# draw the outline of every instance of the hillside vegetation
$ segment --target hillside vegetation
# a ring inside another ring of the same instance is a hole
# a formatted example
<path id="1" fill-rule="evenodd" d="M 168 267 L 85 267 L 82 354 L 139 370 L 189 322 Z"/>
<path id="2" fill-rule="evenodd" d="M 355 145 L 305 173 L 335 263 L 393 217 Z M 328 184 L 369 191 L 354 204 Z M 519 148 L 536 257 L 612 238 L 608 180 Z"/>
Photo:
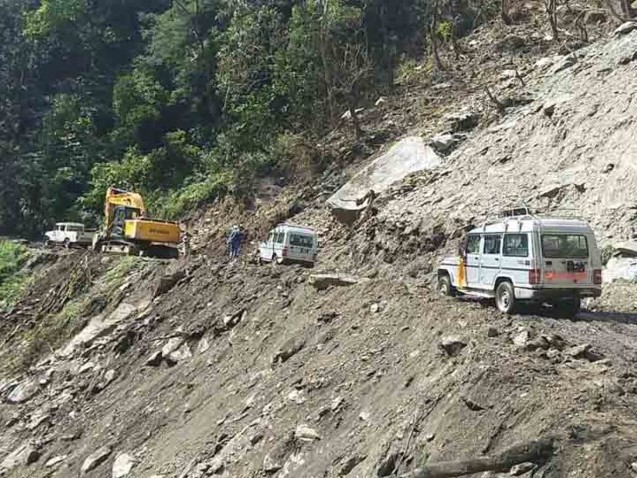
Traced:
<path id="1" fill-rule="evenodd" d="M 491 17 L 489 9 L 467 0 L 458 2 L 411 0 L 340 0 L 296 2 L 291 0 L 240 2 L 225 0 L 45 0 L 39 1 L 1 0 L 0 5 L 0 89 L 4 97 L 0 107 L 0 234 L 34 234 L 56 219 L 97 220 L 106 187 L 112 184 L 143 191 L 156 211 L 171 217 L 226 192 L 249 198 L 256 177 L 264 173 L 282 177 L 308 176 L 330 159 L 324 149 L 316 148 L 317 140 L 337 125 L 344 111 L 355 110 L 393 83 L 394 70 L 404 59 L 417 58 L 453 42 L 455 37 Z M 362 134 L 356 120 L 352 134 Z"/>

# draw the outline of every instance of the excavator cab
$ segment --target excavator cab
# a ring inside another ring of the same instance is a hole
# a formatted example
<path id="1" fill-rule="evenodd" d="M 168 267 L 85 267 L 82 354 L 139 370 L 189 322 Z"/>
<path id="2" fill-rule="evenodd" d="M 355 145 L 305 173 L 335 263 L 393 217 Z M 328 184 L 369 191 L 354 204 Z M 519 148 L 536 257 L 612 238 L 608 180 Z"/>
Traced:
<path id="1" fill-rule="evenodd" d="M 138 218 L 142 215 L 140 209 L 132 207 L 122 206 L 115 206 L 113 213 L 113 219 L 112 223 L 111 230 L 112 235 L 119 237 L 123 237 L 125 233 L 125 226 L 127 220 L 133 220 Z"/>

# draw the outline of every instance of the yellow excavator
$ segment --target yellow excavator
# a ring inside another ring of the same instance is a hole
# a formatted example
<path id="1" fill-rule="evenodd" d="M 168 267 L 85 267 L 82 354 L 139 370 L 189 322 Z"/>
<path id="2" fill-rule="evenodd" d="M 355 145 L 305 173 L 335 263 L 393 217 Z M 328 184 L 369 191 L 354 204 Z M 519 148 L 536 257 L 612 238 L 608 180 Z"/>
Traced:
<path id="1" fill-rule="evenodd" d="M 105 203 L 105 218 L 103 230 L 95 235 L 93 239 L 93 248 L 98 251 L 105 252 L 113 252 L 131 255 L 165 258 L 177 258 L 179 254 L 178 248 L 181 238 L 180 227 L 178 223 L 147 218 L 144 203 L 141 195 L 112 187 L 108 187 L 106 194 Z"/>

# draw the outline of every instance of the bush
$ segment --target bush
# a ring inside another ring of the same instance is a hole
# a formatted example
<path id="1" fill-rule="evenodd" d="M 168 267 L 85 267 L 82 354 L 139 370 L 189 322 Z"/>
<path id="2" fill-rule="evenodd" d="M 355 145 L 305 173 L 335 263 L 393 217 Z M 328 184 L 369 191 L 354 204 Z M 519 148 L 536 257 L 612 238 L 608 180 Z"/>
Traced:
<path id="1" fill-rule="evenodd" d="M 29 257 L 29 251 L 25 246 L 9 241 L 0 241 L 0 309 L 10 307 L 17 299 L 25 286 L 27 276 L 20 270 Z"/>

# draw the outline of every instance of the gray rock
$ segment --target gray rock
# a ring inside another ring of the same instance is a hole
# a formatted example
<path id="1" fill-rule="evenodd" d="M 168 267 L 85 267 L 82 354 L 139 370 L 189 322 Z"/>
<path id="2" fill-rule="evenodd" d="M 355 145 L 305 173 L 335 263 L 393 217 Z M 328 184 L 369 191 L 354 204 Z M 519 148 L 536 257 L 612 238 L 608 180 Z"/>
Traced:
<path id="1" fill-rule="evenodd" d="M 31 379 L 26 379 L 14 388 L 8 396 L 6 400 L 9 403 L 14 404 L 18 404 L 23 403 L 29 400 L 36 395 L 39 389 L 39 385 L 35 380 Z"/>
<path id="2" fill-rule="evenodd" d="M 305 340 L 302 338 L 291 338 L 282 345 L 275 354 L 272 360 L 272 364 L 279 362 L 284 362 L 288 360 L 297 353 L 303 348 L 305 344 Z"/>
<path id="3" fill-rule="evenodd" d="M 492 326 L 487 329 L 487 336 L 491 338 L 497 337 L 499 336 L 499 332 L 498 329 Z"/>
<path id="4" fill-rule="evenodd" d="M 338 471 L 338 476 L 346 476 L 359 464 L 365 460 L 366 455 L 361 455 L 355 454 L 346 460 L 343 464 Z"/>
<path id="5" fill-rule="evenodd" d="M 162 361 L 162 352 L 163 351 L 159 350 L 155 352 L 146 360 L 145 365 L 146 363 L 146 365 L 155 367 L 160 365 Z"/>
<path id="6" fill-rule="evenodd" d="M 136 462 L 134 457 L 126 453 L 118 454 L 113 463 L 112 472 L 112 478 L 123 478 L 129 476 L 130 473 Z"/>
<path id="7" fill-rule="evenodd" d="M 0 464 L 0 471 L 9 471 L 19 466 L 27 466 L 37 461 L 40 457 L 40 453 L 34 445 L 29 443 L 25 443 L 8 455 Z"/>
<path id="8" fill-rule="evenodd" d="M 45 463 L 45 467 L 47 468 L 51 468 L 55 467 L 64 461 L 65 461 L 68 455 L 59 455 L 50 459 Z"/>
<path id="9" fill-rule="evenodd" d="M 85 459 L 82 465 L 81 470 L 82 473 L 87 473 L 92 470 L 96 468 L 104 462 L 110 455 L 113 449 L 109 446 L 103 446 L 95 451 Z"/>
<path id="10" fill-rule="evenodd" d="M 531 471 L 536 467 L 534 463 L 528 462 L 526 462 L 513 466 L 510 471 L 510 475 L 515 476 L 519 476 Z"/>
<path id="11" fill-rule="evenodd" d="M 305 441 L 309 441 L 320 440 L 320 435 L 313 429 L 305 425 L 298 425 L 295 431 L 295 437 L 300 440 Z"/>
<path id="12" fill-rule="evenodd" d="M 197 347 L 197 352 L 198 354 L 202 354 L 209 350 L 210 347 L 209 342 L 206 338 L 202 338 L 199 342 L 199 343 Z"/>
<path id="13" fill-rule="evenodd" d="M 637 29 L 637 22 L 633 21 L 629 21 L 624 23 L 618 27 L 614 30 L 613 35 L 618 36 L 626 35 L 627 34 Z"/>
<path id="14" fill-rule="evenodd" d="M 467 346 L 467 342 L 461 338 L 456 336 L 447 336 L 443 337 L 439 345 L 442 350 L 449 356 L 456 356 Z"/>
<path id="15" fill-rule="evenodd" d="M 430 142 L 430 146 L 437 152 L 441 154 L 446 154 L 452 151 L 461 143 L 466 139 L 466 135 L 461 134 L 457 133 L 443 133 L 437 135 L 432 138 Z"/>
<path id="16" fill-rule="evenodd" d="M 175 364 L 192 358 L 192 352 L 188 344 L 184 343 L 177 349 L 169 354 L 164 356 L 164 358 L 167 362 L 171 364 Z"/>
<path id="17" fill-rule="evenodd" d="M 274 473 L 281 469 L 282 465 L 280 461 L 275 459 L 269 454 L 264 457 L 263 468 L 264 472 L 269 474 Z"/>
<path id="18" fill-rule="evenodd" d="M 373 314 L 378 313 L 380 310 L 380 305 L 377 303 L 375 303 L 370 306 L 370 312 Z"/>
<path id="19" fill-rule="evenodd" d="M 584 359 L 593 362 L 601 360 L 603 357 L 602 355 L 594 351 L 593 350 L 591 344 L 584 344 L 572 347 L 568 349 L 564 353 L 566 355 L 575 359 Z"/>
<path id="20" fill-rule="evenodd" d="M 514 345 L 519 348 L 525 348 L 531 339 L 531 335 L 530 331 L 525 329 L 516 335 L 512 340 Z"/>

